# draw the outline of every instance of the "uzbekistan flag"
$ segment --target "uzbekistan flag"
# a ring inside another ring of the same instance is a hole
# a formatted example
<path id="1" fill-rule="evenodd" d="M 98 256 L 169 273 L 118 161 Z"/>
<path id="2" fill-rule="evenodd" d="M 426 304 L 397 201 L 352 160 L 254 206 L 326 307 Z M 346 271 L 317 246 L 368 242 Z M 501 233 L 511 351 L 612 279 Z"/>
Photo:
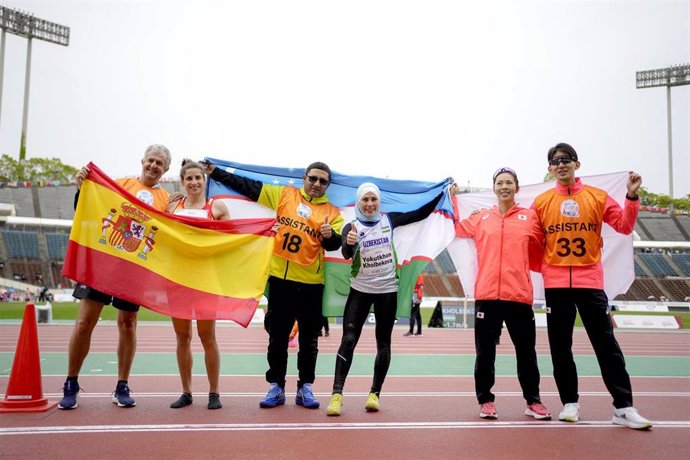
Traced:
<path id="1" fill-rule="evenodd" d="M 212 221 L 173 215 L 161 212 L 137 200 L 90 162 L 91 172 L 82 185 L 63 269 L 63 275 L 98 290 L 169 316 L 187 319 L 208 320 L 232 320 L 245 327 L 249 324 L 265 288 L 274 241 L 271 229 L 274 219 L 253 218 Z"/>
<path id="2" fill-rule="evenodd" d="M 604 289 L 609 299 L 613 299 L 618 295 L 627 292 L 635 277 L 634 269 L 633 236 L 618 233 L 605 223 L 601 233 L 604 244 L 602 250 L 602 265 L 604 272 Z M 467 297 L 473 297 L 477 269 L 476 250 L 472 238 L 456 238 L 447 248 L 455 266 Z M 582 183 L 605 191 L 623 208 L 627 189 L 628 172 L 623 172 L 603 175 L 581 177 Z M 466 219 L 473 211 L 494 206 L 497 202 L 495 194 L 491 191 L 457 195 L 459 219 Z M 537 196 L 555 186 L 553 181 L 520 187 L 520 191 L 516 196 L 516 201 L 521 207 L 529 208 Z M 535 299 L 544 300 L 543 280 L 540 273 L 531 272 Z"/>
<path id="3" fill-rule="evenodd" d="M 453 211 L 448 191 L 449 179 L 436 183 L 385 179 L 368 176 L 349 176 L 333 171 L 327 194 L 330 202 L 339 207 L 346 223 L 353 221 L 357 187 L 364 182 L 372 182 L 378 185 L 381 191 L 381 211 L 386 212 L 406 212 L 414 210 L 429 202 L 442 192 L 446 193 L 432 213 L 426 220 L 394 229 L 394 243 L 397 251 L 399 275 L 398 305 L 397 312 L 398 316 L 409 316 L 414 285 L 419 274 L 454 238 Z M 325 264 L 325 284 L 323 310 L 324 316 L 342 316 L 350 285 L 351 261 L 343 258 L 340 249 L 326 253 Z M 241 164 L 208 157 L 213 164 L 232 173 L 269 184 L 302 187 L 303 183 L 304 168 L 283 168 Z M 209 180 L 208 191 L 210 196 L 224 200 L 232 216 L 239 216 L 248 218 L 275 217 L 275 212 L 240 195 L 225 185 Z"/>

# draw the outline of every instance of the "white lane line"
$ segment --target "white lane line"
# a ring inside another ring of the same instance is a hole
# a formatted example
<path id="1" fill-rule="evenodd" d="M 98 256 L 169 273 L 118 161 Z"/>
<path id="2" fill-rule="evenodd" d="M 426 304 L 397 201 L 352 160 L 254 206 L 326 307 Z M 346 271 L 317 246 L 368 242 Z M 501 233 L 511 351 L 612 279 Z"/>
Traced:
<path id="1" fill-rule="evenodd" d="M 476 398 L 475 392 L 444 392 L 440 391 L 436 392 L 386 392 L 382 394 L 382 398 L 406 398 L 413 397 L 436 398 L 447 398 L 451 397 L 464 398 Z M 690 398 L 690 392 L 682 392 L 678 391 L 662 392 L 635 392 L 634 397 L 673 397 Z M 132 395 L 141 398 L 162 398 L 175 397 L 179 396 L 179 392 L 134 392 L 133 390 Z M 265 392 L 224 392 L 220 395 L 225 398 L 252 398 L 265 396 Z M 82 391 L 78 394 L 80 398 L 95 398 L 108 397 L 112 396 L 112 392 L 88 392 Z M 609 392 L 579 392 L 580 396 L 610 397 Z M 516 391 L 514 392 L 494 392 L 495 396 L 509 397 L 522 396 L 521 392 Z M 346 392 L 345 397 L 357 397 L 368 396 L 369 392 Z M 62 396 L 62 393 L 44 393 L 44 397 L 51 398 L 58 398 Z M 327 397 L 332 394 L 329 392 L 315 392 L 314 394 L 321 397 Z M 543 396 L 558 396 L 558 392 L 539 392 Z M 192 396 L 201 397 L 209 395 L 203 392 L 194 392 Z M 286 391 L 286 395 L 290 396 L 294 396 L 295 392 Z M 0 392 L 0 398 L 5 396 Z"/>
<path id="2" fill-rule="evenodd" d="M 443 378 L 450 379 L 473 378 L 473 374 L 449 374 L 435 375 L 431 374 L 427 375 L 414 374 L 406 375 L 389 375 L 385 379 L 438 379 Z M 643 379 L 690 379 L 690 376 L 676 375 L 659 375 L 655 376 L 633 375 L 629 375 L 632 380 Z M 171 373 L 167 374 L 132 374 L 139 378 L 168 377 L 179 377 L 179 372 Z M 225 374 L 221 373 L 221 377 L 238 378 L 257 377 L 265 378 L 265 374 Z M 601 375 L 579 375 L 578 379 L 602 379 Z M 515 379 L 517 375 L 496 375 L 496 379 Z M 364 375 L 351 375 L 347 378 L 360 378 L 371 379 L 371 373 Z M 65 374 L 48 374 L 44 373 L 41 377 L 60 377 L 64 379 Z M 332 378 L 334 374 L 317 374 L 317 378 Z M 297 374 L 288 373 L 286 377 L 291 378 L 296 378 Z M 206 374 L 196 373 L 192 376 L 206 377 Z M 551 375 L 540 377 L 543 379 L 554 379 Z M 97 376 L 116 376 L 116 374 L 103 374 Z M 87 374 L 83 374 L 83 378 L 94 377 Z M 9 377 L 9 375 L 0 375 L 0 378 Z M 9 372 L 10 368 L 5 371 Z"/>
<path id="3" fill-rule="evenodd" d="M 380 423 L 300 423 L 192 424 L 128 425 L 57 426 L 33 427 L 14 427 L 0 428 L 0 436 L 21 435 L 71 434 L 126 432 L 177 432 L 222 431 L 281 431 L 312 430 L 316 431 L 347 430 L 382 430 L 455 429 L 541 429 L 545 428 L 554 429 L 580 429 L 605 428 L 628 429 L 612 424 L 609 420 L 603 421 L 582 421 L 577 424 L 546 421 L 510 422 L 489 421 L 485 422 L 402 422 Z M 690 428 L 690 421 L 654 421 L 653 429 L 672 428 Z"/>

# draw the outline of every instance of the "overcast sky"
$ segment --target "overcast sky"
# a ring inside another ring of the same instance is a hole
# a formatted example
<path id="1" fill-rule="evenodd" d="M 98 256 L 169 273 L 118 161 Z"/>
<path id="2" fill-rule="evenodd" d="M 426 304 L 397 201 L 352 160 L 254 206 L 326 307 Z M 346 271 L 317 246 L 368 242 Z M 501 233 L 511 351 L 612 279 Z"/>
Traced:
<path id="1" fill-rule="evenodd" d="M 92 160 L 112 177 L 139 174 L 139 161 L 147 144 L 164 143 L 174 154 L 169 176 L 177 175 L 182 157 L 200 158 L 206 155 L 246 163 L 299 167 L 320 159 L 339 172 L 435 181 L 451 176 L 464 185 L 490 187 L 492 171 L 501 166 L 515 167 L 523 184 L 541 182 L 546 171 L 546 150 L 558 142 L 570 142 L 580 154 L 582 176 L 632 169 L 642 173 L 644 186 L 655 193 L 668 193 L 666 88 L 636 90 L 634 72 L 690 62 L 690 2 L 575 2 L 343 1 L 127 1 L 2 1 L 5 5 L 72 28 L 69 47 L 34 40 L 28 132 L 28 156 L 55 156 L 76 167 Z M 7 34 L 0 133 L 0 152 L 18 157 L 25 69 L 26 39 Z M 690 194 L 690 86 L 672 88 L 675 196 Z"/>

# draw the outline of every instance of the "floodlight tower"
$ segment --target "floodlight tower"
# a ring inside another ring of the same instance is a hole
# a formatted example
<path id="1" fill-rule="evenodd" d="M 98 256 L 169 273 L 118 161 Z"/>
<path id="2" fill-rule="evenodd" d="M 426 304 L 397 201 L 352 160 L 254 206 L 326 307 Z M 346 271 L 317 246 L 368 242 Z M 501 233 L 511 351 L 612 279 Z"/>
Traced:
<path id="1" fill-rule="evenodd" d="M 645 88 L 665 86 L 667 90 L 667 122 L 668 144 L 669 186 L 669 196 L 673 199 L 673 169 L 671 107 L 671 87 L 675 86 L 690 85 L 690 64 L 683 64 L 667 68 L 643 71 L 636 72 L 637 89 Z"/>
<path id="2" fill-rule="evenodd" d="M 28 113 L 32 43 L 33 38 L 68 47 L 70 32 L 69 27 L 50 22 L 21 11 L 0 6 L 0 29 L 2 29 L 2 43 L 0 43 L 0 109 L 2 100 L 2 87 L 4 64 L 4 55 L 6 32 L 27 38 L 27 49 L 22 127 L 19 160 L 25 160 L 26 154 L 26 138 L 28 118 Z"/>

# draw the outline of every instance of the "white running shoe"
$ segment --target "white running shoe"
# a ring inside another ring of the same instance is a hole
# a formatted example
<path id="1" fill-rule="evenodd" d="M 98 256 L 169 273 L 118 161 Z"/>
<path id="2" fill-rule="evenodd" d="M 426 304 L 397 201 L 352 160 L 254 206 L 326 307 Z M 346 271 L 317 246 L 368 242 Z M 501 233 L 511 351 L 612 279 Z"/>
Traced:
<path id="1" fill-rule="evenodd" d="M 625 407 L 627 408 L 614 409 L 614 414 L 612 420 L 614 424 L 622 425 L 634 429 L 642 430 L 652 428 L 652 423 L 640 415 L 634 407 Z"/>
<path id="2" fill-rule="evenodd" d="M 559 420 L 562 421 L 570 422 L 574 423 L 579 421 L 580 407 L 578 403 L 566 403 L 563 408 L 559 415 Z"/>

